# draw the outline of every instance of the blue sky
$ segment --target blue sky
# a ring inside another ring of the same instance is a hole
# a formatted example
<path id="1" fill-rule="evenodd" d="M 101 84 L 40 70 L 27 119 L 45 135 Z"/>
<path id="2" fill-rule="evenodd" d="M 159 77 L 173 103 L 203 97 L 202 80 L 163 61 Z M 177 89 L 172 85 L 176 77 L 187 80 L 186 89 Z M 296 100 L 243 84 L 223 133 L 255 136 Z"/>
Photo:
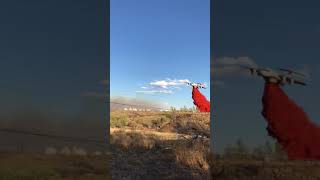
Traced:
<path id="1" fill-rule="evenodd" d="M 273 0 L 264 2 L 249 0 L 238 1 L 236 0 L 225 0 L 223 1 L 215 1 L 214 6 L 215 10 L 214 15 L 214 51 L 216 63 L 224 57 L 228 57 L 239 63 L 245 59 L 262 67 L 280 68 L 280 67 L 304 70 L 311 75 L 311 80 L 309 86 L 305 87 L 295 86 L 287 86 L 283 88 L 293 100 L 306 111 L 312 121 L 316 123 L 320 124 L 320 112 L 318 108 L 320 100 L 318 93 L 320 90 L 319 80 L 320 56 L 319 52 L 320 46 L 320 27 L 319 22 L 320 10 L 319 12 L 320 2 L 316 1 L 308 1 L 301 3 L 301 1 L 288 1 L 290 0 L 278 1 Z M 215 145 L 218 151 L 222 150 L 226 144 L 231 144 L 238 138 L 242 138 L 247 144 L 252 145 L 262 144 L 269 138 L 265 129 L 267 125 L 261 115 L 262 105 L 261 100 L 263 92 L 264 81 L 262 79 L 243 76 L 235 72 L 236 73 L 227 75 L 215 74 L 214 79 L 224 82 L 224 87 L 218 87 L 213 91 L 215 112 Z M 216 73 L 219 68 L 215 66 Z"/>
<path id="2" fill-rule="evenodd" d="M 210 83 L 210 64 L 209 60 L 210 50 L 210 26 L 209 17 L 210 11 L 209 4 L 209 0 L 204 0 L 200 1 L 194 0 L 163 0 L 159 1 L 141 0 L 134 1 L 128 0 L 111 0 L 110 33 L 110 70 L 110 80 L 111 96 L 121 96 L 133 98 L 141 98 L 156 101 L 162 103 L 169 103 L 169 106 L 181 107 L 185 105 L 189 107 L 193 106 L 191 95 L 191 88 L 180 85 L 181 89 L 171 88 L 172 94 L 157 93 L 153 94 L 137 93 L 137 91 L 145 91 L 150 89 L 142 89 L 141 87 L 150 87 L 151 82 L 169 79 L 174 80 L 180 80 L 187 79 L 191 81 Z M 210 89 L 201 90 L 209 99 Z"/>

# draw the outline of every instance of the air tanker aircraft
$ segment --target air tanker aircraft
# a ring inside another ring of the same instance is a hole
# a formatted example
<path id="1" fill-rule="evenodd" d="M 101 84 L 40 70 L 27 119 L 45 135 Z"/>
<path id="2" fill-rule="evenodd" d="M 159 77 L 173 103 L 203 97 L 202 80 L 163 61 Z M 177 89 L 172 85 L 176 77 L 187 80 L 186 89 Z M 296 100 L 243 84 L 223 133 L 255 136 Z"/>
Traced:
<path id="1" fill-rule="evenodd" d="M 259 68 L 244 66 L 240 66 L 243 68 L 248 69 L 253 76 L 260 76 L 264 78 L 264 79 L 275 83 L 277 82 L 282 86 L 286 84 L 291 85 L 295 84 L 300 85 L 306 86 L 307 84 L 303 81 L 305 81 L 306 75 L 302 73 L 289 69 L 279 68 L 279 72 L 271 69 L 269 68 Z"/>
<path id="2" fill-rule="evenodd" d="M 186 84 L 192 87 L 201 88 L 206 89 L 206 84 L 202 83 L 195 83 L 187 82 Z"/>

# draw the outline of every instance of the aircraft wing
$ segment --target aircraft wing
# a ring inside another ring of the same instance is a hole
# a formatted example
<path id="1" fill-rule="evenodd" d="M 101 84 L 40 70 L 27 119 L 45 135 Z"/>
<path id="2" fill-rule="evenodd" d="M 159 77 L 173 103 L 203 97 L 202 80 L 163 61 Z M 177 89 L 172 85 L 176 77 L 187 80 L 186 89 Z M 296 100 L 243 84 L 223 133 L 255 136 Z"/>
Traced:
<path id="1" fill-rule="evenodd" d="M 289 69 L 279 68 L 279 70 L 287 72 L 291 74 L 294 74 L 299 75 L 303 77 L 306 77 L 306 75 L 302 73 Z"/>
<path id="2" fill-rule="evenodd" d="M 305 86 L 308 85 L 306 83 L 298 80 L 294 80 L 294 83 L 297 84 Z"/>

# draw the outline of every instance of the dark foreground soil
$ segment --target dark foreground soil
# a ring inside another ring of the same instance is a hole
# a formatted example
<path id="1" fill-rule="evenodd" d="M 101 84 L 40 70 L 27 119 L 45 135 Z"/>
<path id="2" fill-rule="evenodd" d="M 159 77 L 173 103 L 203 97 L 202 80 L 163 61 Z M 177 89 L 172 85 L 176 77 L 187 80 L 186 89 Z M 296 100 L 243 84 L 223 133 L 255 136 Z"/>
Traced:
<path id="1" fill-rule="evenodd" d="M 103 180 L 110 179 L 110 169 L 108 166 L 108 161 L 111 158 L 106 155 L 94 156 L 72 156 L 52 155 L 24 154 L 2 153 L 0 156 L 0 180 L 68 180 Z"/>
<path id="2" fill-rule="evenodd" d="M 211 176 L 216 180 L 320 180 L 320 162 L 313 162 L 291 161 L 272 161 L 268 162 L 260 161 L 252 161 L 248 160 L 244 161 L 225 161 L 219 160 L 211 163 Z"/>

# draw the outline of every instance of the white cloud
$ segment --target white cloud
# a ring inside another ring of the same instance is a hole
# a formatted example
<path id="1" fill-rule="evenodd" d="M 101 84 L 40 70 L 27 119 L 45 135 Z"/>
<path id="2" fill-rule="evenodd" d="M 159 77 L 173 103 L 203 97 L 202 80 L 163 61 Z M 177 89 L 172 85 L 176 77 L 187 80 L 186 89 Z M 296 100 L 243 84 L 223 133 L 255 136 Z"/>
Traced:
<path id="1" fill-rule="evenodd" d="M 232 57 L 221 57 L 216 60 L 215 65 L 245 65 L 252 66 L 256 67 L 257 65 L 252 58 L 248 57 L 236 57 L 238 58 Z"/>
<path id="2" fill-rule="evenodd" d="M 142 90 L 135 91 L 138 93 L 151 94 L 172 94 L 175 92 L 172 90 L 177 90 L 181 89 L 181 86 L 185 86 L 187 84 L 185 83 L 191 82 L 187 79 L 173 79 L 167 78 L 163 80 L 156 80 L 149 83 L 148 82 L 148 86 L 144 86 L 140 87 Z"/>
<path id="3" fill-rule="evenodd" d="M 155 81 L 150 83 L 150 85 L 155 86 L 159 86 L 166 89 L 169 87 L 167 87 L 169 84 L 167 81 L 163 80 L 159 81 Z"/>
<path id="4" fill-rule="evenodd" d="M 191 82 L 187 79 L 182 79 L 180 80 L 167 78 L 166 80 L 162 80 L 154 81 L 149 83 L 151 86 L 165 88 L 163 89 L 168 89 L 170 87 L 176 87 L 184 85 L 188 82 Z"/>
<path id="5" fill-rule="evenodd" d="M 257 64 L 252 58 L 248 57 L 219 57 L 221 58 L 217 58 L 215 62 L 211 71 L 214 75 L 220 76 L 225 75 L 246 75 L 249 73 L 240 66 L 258 67 L 257 66 Z"/>

